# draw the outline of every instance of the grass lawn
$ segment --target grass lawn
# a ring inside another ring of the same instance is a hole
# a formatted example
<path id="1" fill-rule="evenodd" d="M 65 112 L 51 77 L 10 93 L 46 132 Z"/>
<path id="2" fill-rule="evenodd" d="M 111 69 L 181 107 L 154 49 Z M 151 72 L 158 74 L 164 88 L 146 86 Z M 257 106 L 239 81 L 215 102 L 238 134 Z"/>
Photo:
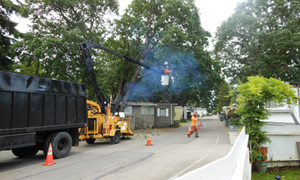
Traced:
<path id="1" fill-rule="evenodd" d="M 276 175 L 280 177 L 281 180 L 300 180 L 300 166 L 293 166 L 289 167 L 280 167 L 268 168 L 266 174 L 259 173 L 255 172 L 252 172 L 252 180 L 276 180 Z"/>

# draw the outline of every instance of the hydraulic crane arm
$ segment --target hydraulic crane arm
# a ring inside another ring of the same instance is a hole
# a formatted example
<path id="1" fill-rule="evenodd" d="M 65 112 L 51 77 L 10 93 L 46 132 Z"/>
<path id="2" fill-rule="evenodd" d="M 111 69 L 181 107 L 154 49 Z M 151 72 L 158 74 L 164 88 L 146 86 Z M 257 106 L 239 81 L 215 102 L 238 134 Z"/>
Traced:
<path id="1" fill-rule="evenodd" d="M 82 51 L 89 51 L 87 50 L 93 47 L 96 47 L 106 51 L 117 56 L 134 63 L 144 67 L 148 69 L 152 69 L 152 68 L 144 64 L 129 57 L 116 52 L 100 45 L 92 42 L 88 40 L 87 40 L 82 43 L 81 42 L 80 48 L 81 46 Z M 91 58 L 91 54 L 89 52 L 88 55 L 89 53 L 89 58 Z"/>
<path id="2" fill-rule="evenodd" d="M 93 61 L 91 57 L 91 53 L 88 48 L 83 49 L 83 42 L 80 46 L 82 55 L 83 57 L 84 58 L 88 73 L 91 75 L 92 80 L 96 94 L 98 102 L 101 108 L 101 113 L 102 113 L 106 114 L 105 105 L 104 106 L 105 99 L 104 95 L 100 90 L 98 83 L 97 85 L 96 77 L 94 73 L 93 66 Z"/>
<path id="3" fill-rule="evenodd" d="M 102 113 L 106 114 L 105 106 L 104 103 L 104 99 L 105 99 L 103 94 L 100 90 L 99 86 L 97 85 L 96 78 L 95 73 L 94 75 L 93 64 L 92 55 L 90 49 L 94 47 L 99 48 L 117 56 L 134 63 L 144 67 L 145 68 L 161 74 L 164 71 L 159 71 L 131 58 L 116 52 L 100 45 L 92 42 L 88 40 L 86 40 L 80 44 L 80 46 L 85 63 L 88 71 L 91 75 L 94 86 L 96 93 L 98 101 L 99 106 L 100 105 Z"/>

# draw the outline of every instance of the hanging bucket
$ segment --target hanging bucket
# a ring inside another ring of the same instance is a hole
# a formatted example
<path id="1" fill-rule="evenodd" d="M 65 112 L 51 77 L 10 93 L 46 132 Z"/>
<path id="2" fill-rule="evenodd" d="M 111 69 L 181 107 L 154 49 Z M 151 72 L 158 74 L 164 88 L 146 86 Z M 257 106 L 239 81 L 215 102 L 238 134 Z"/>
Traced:
<path id="1" fill-rule="evenodd" d="M 169 84 L 169 75 L 161 75 L 161 84 L 164 86 L 168 86 Z"/>

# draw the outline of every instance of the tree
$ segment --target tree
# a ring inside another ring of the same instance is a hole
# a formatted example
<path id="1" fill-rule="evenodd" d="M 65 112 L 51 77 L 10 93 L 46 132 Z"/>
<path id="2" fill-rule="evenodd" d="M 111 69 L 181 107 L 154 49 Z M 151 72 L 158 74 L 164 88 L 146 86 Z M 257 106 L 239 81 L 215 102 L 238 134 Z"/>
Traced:
<path id="1" fill-rule="evenodd" d="M 20 72 L 23 73 L 30 73 L 30 75 L 76 82 L 86 83 L 87 87 L 88 99 L 94 99 L 94 89 L 91 80 L 79 51 L 79 44 L 85 40 L 90 40 L 99 43 L 104 42 L 104 39 L 107 35 L 105 13 L 117 13 L 118 7 L 117 1 L 113 0 L 98 0 L 82 1 L 72 0 L 68 1 L 62 0 L 45 0 L 39 1 L 31 0 L 27 2 L 30 7 L 31 19 L 32 22 L 31 31 L 25 34 L 23 40 L 16 43 L 14 49 L 22 54 L 18 57 L 23 68 L 35 64 L 36 71 L 32 71 Z M 94 55 L 97 50 L 92 50 Z"/>
<path id="2" fill-rule="evenodd" d="M 10 0 L 4 0 L 0 1 L 0 28 L 1 26 L 0 34 L 1 38 L 0 39 L 1 44 L 0 55 L 0 70 L 3 71 L 14 71 L 13 67 L 14 61 L 13 63 L 13 58 L 15 54 L 11 48 L 11 46 L 15 40 L 15 38 L 17 38 L 21 37 L 22 33 L 21 33 L 16 29 L 17 23 L 12 21 L 11 19 L 11 15 L 13 14 L 20 15 L 24 17 L 28 17 L 27 16 L 26 6 L 22 5 L 18 0 L 17 3 L 19 4 L 15 4 Z"/>
<path id="3" fill-rule="evenodd" d="M 120 44 L 120 48 L 125 47 L 128 55 L 160 71 L 167 65 L 170 67 L 172 78 L 169 87 L 161 87 L 155 86 L 160 77 L 159 74 L 152 74 L 139 66 L 135 69 L 124 96 L 118 96 L 117 103 L 123 100 L 123 105 L 119 108 L 123 110 L 127 103 L 133 95 L 144 94 L 143 98 L 140 96 L 136 97 L 146 100 L 150 98 L 155 101 L 161 101 L 163 97 L 161 96 L 162 92 L 169 92 L 164 100 L 172 100 L 167 97 L 184 97 L 189 96 L 197 89 L 197 93 L 206 82 L 212 86 L 206 86 L 208 91 L 214 86 L 207 79 L 219 74 L 212 72 L 214 64 L 210 58 L 209 54 L 204 49 L 208 44 L 207 38 L 211 35 L 201 27 L 198 10 L 195 5 L 193 0 L 152 0 L 148 1 L 144 0 L 133 0 L 120 20 L 116 20 L 115 36 L 118 42 L 125 42 L 129 45 Z M 149 84 L 150 88 L 145 88 L 145 86 L 139 86 L 144 83 Z M 184 103 L 188 102 L 189 98 L 184 99 Z M 154 87 L 157 89 L 152 93 Z M 146 93 L 140 93 L 142 91 Z"/>
<path id="4" fill-rule="evenodd" d="M 249 136 L 250 149 L 252 150 L 252 154 L 251 161 L 257 160 L 256 153 L 259 149 L 261 145 L 265 143 L 270 141 L 268 137 L 266 137 L 265 132 L 260 129 L 265 124 L 266 124 L 263 120 L 267 119 L 269 115 L 267 109 L 264 108 L 267 102 L 273 101 L 279 104 L 284 103 L 288 105 L 296 105 L 299 99 L 295 94 L 296 92 L 291 88 L 289 84 L 286 84 L 282 81 L 272 78 L 267 78 L 256 76 L 248 77 L 248 82 L 244 84 L 243 83 L 237 86 L 238 95 L 237 100 L 239 104 L 237 110 L 237 114 L 239 114 L 241 118 L 241 122 L 245 127 L 246 132 Z"/>
<path id="5" fill-rule="evenodd" d="M 132 76 L 137 65 L 131 62 L 114 55 L 110 53 L 104 52 L 99 52 L 96 58 L 98 59 L 99 65 L 96 69 L 102 69 L 102 75 L 97 74 L 102 78 L 98 80 L 107 88 L 107 89 L 112 97 L 112 100 L 115 101 L 119 97 L 125 96 L 124 91 L 128 82 L 130 82 L 131 76 Z M 132 46 L 130 46 L 130 42 L 124 38 L 119 39 L 121 40 L 116 40 L 113 38 L 115 35 L 109 39 L 104 43 L 104 46 L 114 51 L 127 56 L 133 59 L 136 59 L 136 56 L 130 54 Z"/>
<path id="6" fill-rule="evenodd" d="M 300 4 L 298 0 L 249 0 L 239 4 L 236 9 L 234 14 L 218 28 L 215 39 L 216 43 L 214 51 L 223 67 L 223 70 L 227 77 L 231 78 L 236 82 L 246 82 L 247 77 L 253 75 L 276 78 L 285 81 L 300 81 L 299 65 L 300 57 L 299 45 L 300 40 L 299 27 L 300 20 L 299 16 L 300 12 Z"/>
<path id="7" fill-rule="evenodd" d="M 219 112 L 223 111 L 222 107 L 225 106 L 229 106 L 231 101 L 230 92 L 229 86 L 227 82 L 224 81 L 226 80 L 223 80 L 220 85 L 218 91 L 217 99 L 216 101 L 218 102 L 217 107 L 217 111 Z"/>

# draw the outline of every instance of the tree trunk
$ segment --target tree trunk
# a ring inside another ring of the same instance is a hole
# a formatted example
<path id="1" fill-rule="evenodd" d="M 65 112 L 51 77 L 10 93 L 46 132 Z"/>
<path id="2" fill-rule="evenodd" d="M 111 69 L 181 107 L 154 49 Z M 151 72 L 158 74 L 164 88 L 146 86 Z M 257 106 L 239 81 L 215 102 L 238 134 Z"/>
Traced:
<path id="1" fill-rule="evenodd" d="M 120 108 L 120 105 L 119 105 L 123 96 L 124 96 L 124 91 L 126 83 L 126 82 L 125 78 L 123 78 L 122 78 L 119 89 L 117 96 L 117 99 L 115 103 L 115 112 L 119 112 Z M 133 63 L 131 63 L 130 68 L 129 66 L 126 70 L 125 68 L 124 74 L 123 72 L 124 77 L 127 77 L 129 73 L 132 69 L 133 67 Z M 125 67 L 127 67 L 128 62 L 125 62 Z"/>
<path id="2" fill-rule="evenodd" d="M 139 65 L 136 70 L 131 80 L 131 82 L 124 98 L 121 106 L 120 109 L 117 109 L 119 110 L 114 112 L 124 112 L 125 108 L 132 93 L 134 89 L 137 82 L 139 81 L 138 74 L 141 68 L 141 66 Z M 148 49 L 149 47 L 149 39 L 146 39 L 144 52 L 143 53 L 141 57 L 140 62 L 142 63 L 146 55 L 146 53 L 150 50 Z M 152 49 L 151 47 L 150 49 Z"/>
<path id="3" fill-rule="evenodd" d="M 123 100 L 123 102 L 119 110 L 119 111 L 124 112 L 126 106 L 131 95 L 133 91 L 135 86 L 139 79 L 137 79 L 138 74 L 141 68 L 141 66 L 138 66 L 137 70 L 135 72 L 130 85 L 129 84 L 129 88 Z"/>
<path id="4" fill-rule="evenodd" d="M 35 75 L 37 76 L 39 72 L 39 66 L 40 62 L 41 61 L 37 60 L 37 65 Z"/>
<path id="5" fill-rule="evenodd" d="M 184 101 L 184 97 L 185 97 L 183 93 L 182 97 L 183 96 L 180 101 L 180 104 L 183 108 L 185 104 Z"/>

